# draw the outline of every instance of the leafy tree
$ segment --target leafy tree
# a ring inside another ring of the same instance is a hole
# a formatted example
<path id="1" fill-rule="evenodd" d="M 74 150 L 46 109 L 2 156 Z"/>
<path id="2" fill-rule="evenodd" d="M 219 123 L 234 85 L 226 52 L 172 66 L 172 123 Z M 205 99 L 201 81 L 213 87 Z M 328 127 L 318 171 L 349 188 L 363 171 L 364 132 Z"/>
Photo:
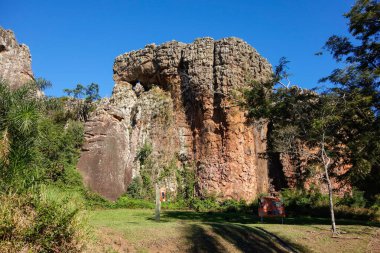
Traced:
<path id="1" fill-rule="evenodd" d="M 344 116 L 345 126 L 338 133 L 350 150 L 350 163 L 353 166 L 348 175 L 353 184 L 366 191 L 366 196 L 371 198 L 380 193 L 380 120 L 379 116 L 380 104 L 379 82 L 380 70 L 380 45 L 379 41 L 380 37 L 380 5 L 379 1 L 373 0 L 358 0 L 349 12 L 344 15 L 349 21 L 349 30 L 354 39 L 335 35 L 330 37 L 325 45 L 325 49 L 330 52 L 336 61 L 346 63 L 343 68 L 336 69 L 328 76 L 320 80 L 323 81 L 329 81 L 337 85 L 332 90 L 337 94 L 339 98 L 344 100 L 348 108 Z"/>
<path id="2" fill-rule="evenodd" d="M 293 158 L 298 159 L 301 157 L 305 160 L 303 166 L 313 166 L 322 167 L 324 171 L 325 179 L 329 193 L 329 200 L 333 233 L 336 233 L 335 218 L 333 204 L 333 192 L 330 177 L 333 168 L 341 162 L 341 155 L 340 142 L 335 133 L 342 127 L 341 114 L 344 110 L 340 100 L 337 98 L 336 94 L 327 92 L 319 94 L 316 91 L 303 89 L 297 86 L 292 85 L 288 78 L 289 76 L 286 65 L 288 62 L 285 58 L 281 58 L 279 64 L 275 69 L 273 76 L 269 81 L 263 84 L 253 82 L 251 88 L 245 91 L 245 99 L 243 103 L 249 110 L 250 117 L 255 119 L 260 118 L 264 118 L 268 119 L 271 125 L 270 144 L 267 151 L 267 155 L 271 155 L 272 152 L 279 152 Z M 287 80 L 286 84 L 283 80 Z"/>
<path id="3" fill-rule="evenodd" d="M 325 177 L 329 191 L 332 223 L 332 231 L 336 233 L 333 208 L 331 183 L 329 177 L 332 168 L 340 164 L 348 164 L 353 165 L 348 174 L 352 182 L 362 186 L 371 196 L 379 192 L 379 180 L 375 183 L 376 179 L 380 179 L 379 164 L 380 155 L 379 132 L 380 125 L 379 118 L 379 65 L 380 61 L 379 54 L 380 47 L 379 43 L 380 7 L 378 1 L 358 0 L 349 13 L 344 15 L 349 19 L 350 32 L 356 40 L 352 42 L 347 37 L 331 36 L 324 47 L 332 53 L 335 59 L 347 63 L 344 68 L 334 70 L 331 75 L 321 80 L 331 82 L 338 85 L 319 94 L 312 90 L 305 90 L 291 84 L 289 80 L 286 65 L 288 61 L 281 57 L 279 65 L 275 68 L 272 79 L 263 84 L 257 83 L 252 83 L 251 88 L 243 92 L 245 99 L 242 104 L 248 108 L 250 117 L 255 118 L 269 118 L 273 131 L 270 137 L 269 153 L 275 151 L 289 154 L 297 157 L 302 156 L 307 157 L 307 163 L 323 165 Z M 372 183 L 368 190 L 368 182 Z"/>
<path id="4" fill-rule="evenodd" d="M 64 89 L 64 91 L 68 96 L 72 96 L 76 99 L 84 99 L 89 101 L 90 102 L 101 99 L 100 98 L 99 93 L 99 88 L 98 84 L 94 83 L 91 83 L 91 84 L 87 86 L 83 86 L 82 84 L 77 84 L 77 86 L 73 89 Z"/>
<path id="5" fill-rule="evenodd" d="M 100 99 L 99 90 L 98 84 L 92 83 L 86 87 L 85 92 L 85 98 L 87 101 L 92 102 Z"/>
<path id="6" fill-rule="evenodd" d="M 83 86 L 82 84 L 78 84 L 74 89 L 64 89 L 64 91 L 68 96 L 73 98 L 72 103 L 72 110 L 74 119 L 78 119 L 83 121 L 87 121 L 89 114 L 94 108 L 93 102 L 99 100 L 100 98 L 99 92 L 99 88 L 98 84 L 92 83 L 87 86 Z"/>

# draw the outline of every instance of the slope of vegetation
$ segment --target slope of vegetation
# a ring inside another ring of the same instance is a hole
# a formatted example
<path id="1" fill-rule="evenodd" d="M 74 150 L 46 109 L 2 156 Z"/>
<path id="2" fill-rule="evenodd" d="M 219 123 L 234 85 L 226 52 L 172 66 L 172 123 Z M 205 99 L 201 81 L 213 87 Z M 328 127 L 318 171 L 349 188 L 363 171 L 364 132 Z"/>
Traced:
<path id="1" fill-rule="evenodd" d="M 87 233 L 81 210 L 86 192 L 82 184 L 82 180 L 75 167 L 83 139 L 83 123 L 78 120 L 79 110 L 66 110 L 67 101 L 63 98 L 51 98 L 38 96 L 38 90 L 49 85 L 47 81 L 39 79 L 37 81 L 23 86 L 15 90 L 11 90 L 5 82 L 0 82 L 0 197 L 1 201 L 0 214 L 0 252 L 18 252 L 22 251 L 43 252 L 79 252 L 84 248 Z"/>

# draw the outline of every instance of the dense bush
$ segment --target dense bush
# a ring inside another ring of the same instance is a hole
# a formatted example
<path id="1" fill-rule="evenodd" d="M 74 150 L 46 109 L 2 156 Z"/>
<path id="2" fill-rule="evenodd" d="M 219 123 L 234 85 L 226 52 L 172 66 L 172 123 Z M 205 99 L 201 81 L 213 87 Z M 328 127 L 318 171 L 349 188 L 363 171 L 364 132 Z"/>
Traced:
<path id="1" fill-rule="evenodd" d="M 81 252 L 85 246 L 85 241 L 88 235 L 88 231 L 83 222 L 83 214 L 81 214 L 77 205 L 68 199 L 58 197 L 55 192 L 53 195 L 45 190 L 38 193 L 30 193 L 21 195 L 17 194 L 0 194 L 0 200 L 1 204 L 0 209 L 0 252 Z"/>
<path id="2" fill-rule="evenodd" d="M 190 203 L 190 207 L 195 210 L 198 211 L 202 212 L 209 211 L 215 211 L 220 210 L 220 204 L 216 199 L 212 197 L 209 197 L 207 198 L 202 199 L 198 198 L 193 198 Z"/>
<path id="3" fill-rule="evenodd" d="M 371 208 L 355 207 L 346 206 L 340 205 L 342 206 L 337 206 L 334 208 L 335 212 L 337 218 L 346 219 L 354 219 L 372 221 L 380 222 L 380 212 L 377 210 Z"/>
<path id="4" fill-rule="evenodd" d="M 143 197 L 142 191 L 143 193 L 142 187 L 143 189 L 143 183 L 141 177 L 136 177 L 134 178 L 133 178 L 131 183 L 129 185 L 127 191 L 127 195 L 132 198 L 137 199 L 143 199 L 144 195 Z"/>
<path id="5" fill-rule="evenodd" d="M 122 196 L 115 201 L 110 201 L 105 199 L 99 195 L 95 193 L 89 191 L 85 191 L 83 194 L 84 198 L 84 205 L 89 209 L 113 209 L 117 208 L 138 209 L 154 209 L 155 205 L 154 201 L 150 200 L 138 199 L 130 197 L 128 194 Z"/>
<path id="6" fill-rule="evenodd" d="M 134 199 L 130 198 L 127 196 L 122 196 L 115 202 L 110 205 L 110 207 L 115 208 L 121 208 L 140 209 L 151 209 L 155 208 L 155 204 L 153 201 L 149 201 L 140 199 Z"/>
<path id="7" fill-rule="evenodd" d="M 192 209 L 202 212 L 208 211 L 229 212 L 248 212 L 257 211 L 257 209 L 254 209 L 255 203 L 258 201 L 254 201 L 250 204 L 247 203 L 243 200 L 239 200 L 241 201 L 231 199 L 223 200 L 218 200 L 214 197 L 210 196 L 212 197 L 207 197 L 202 199 L 200 198 L 194 198 L 190 201 L 189 206 Z"/>
<path id="8" fill-rule="evenodd" d="M 177 199 L 179 200 L 172 201 L 168 200 L 170 201 L 162 202 L 161 204 L 161 208 L 167 210 L 186 210 L 190 209 L 188 201 L 186 201 L 182 199 Z"/>
<path id="9" fill-rule="evenodd" d="M 80 252 L 84 245 L 82 238 L 86 235 L 86 230 L 83 226 L 80 212 L 82 203 L 86 201 L 85 192 L 81 178 L 75 167 L 79 154 L 79 150 L 83 140 L 83 122 L 71 120 L 64 116 L 65 108 L 59 99 L 37 96 L 37 91 L 41 85 L 34 83 L 27 84 L 11 91 L 5 83 L 0 81 L 0 213 L 0 252 Z"/>
<path id="10" fill-rule="evenodd" d="M 84 204 L 87 210 L 88 209 L 98 209 L 111 208 L 113 203 L 113 202 L 107 200 L 98 194 L 94 192 L 92 192 L 86 189 L 84 189 L 81 193 L 84 199 Z"/>
<path id="11" fill-rule="evenodd" d="M 358 208 L 363 208 L 366 206 L 367 202 L 365 198 L 364 197 L 364 193 L 363 191 L 359 191 L 355 189 L 353 189 L 352 194 L 345 194 L 345 196 L 338 201 L 338 205 L 342 205 L 347 206 Z"/>
<path id="12" fill-rule="evenodd" d="M 330 215 L 328 196 L 321 193 L 317 189 L 312 187 L 309 191 L 297 189 L 286 189 L 282 190 L 281 195 L 284 202 L 287 215 L 294 216 L 305 215 L 319 217 L 329 217 Z M 352 195 L 347 195 L 342 198 L 334 197 L 334 209 L 336 218 L 357 219 L 365 220 L 380 221 L 380 214 L 379 209 L 375 206 L 365 208 L 366 202 L 363 196 L 363 192 L 359 192 L 354 190 Z"/>
<path id="13" fill-rule="evenodd" d="M 286 207 L 287 213 L 307 214 L 314 210 L 322 208 L 329 205 L 329 201 L 328 196 L 320 193 L 316 188 L 313 187 L 308 191 L 301 189 L 285 189 L 281 191 L 281 195 L 283 200 Z"/>
<path id="14" fill-rule="evenodd" d="M 78 178 L 75 174 L 72 169 L 75 165 L 79 155 L 79 149 L 83 141 L 83 124 L 78 121 L 69 120 L 63 121 L 57 121 L 55 112 L 63 110 L 62 105 L 56 103 L 55 99 L 44 97 L 37 97 L 35 94 L 37 89 L 36 84 L 29 84 L 15 90 L 10 90 L 6 84 L 0 82 L 0 140 L 1 144 L 0 157 L 0 175 L 1 191 L 16 191 L 21 192 L 42 183 L 54 183 L 60 181 L 66 184 L 73 184 L 80 185 Z"/>
<path id="15" fill-rule="evenodd" d="M 223 211 L 230 212 L 243 212 L 252 211 L 252 206 L 247 204 L 244 200 L 236 201 L 238 200 L 234 200 L 230 199 L 232 200 L 225 200 L 225 201 L 221 203 L 221 208 Z"/>

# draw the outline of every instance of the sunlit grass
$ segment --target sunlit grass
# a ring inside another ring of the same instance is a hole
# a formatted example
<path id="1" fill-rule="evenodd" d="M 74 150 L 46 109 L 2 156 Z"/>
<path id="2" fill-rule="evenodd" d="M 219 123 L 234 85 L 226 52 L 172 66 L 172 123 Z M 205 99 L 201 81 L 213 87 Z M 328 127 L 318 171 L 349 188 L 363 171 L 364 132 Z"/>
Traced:
<path id="1" fill-rule="evenodd" d="M 349 221 L 338 221 L 338 228 L 342 232 L 340 238 L 332 238 L 328 219 L 301 218 L 297 219 L 285 219 L 284 224 L 279 220 L 264 220 L 263 224 L 252 214 L 224 213 L 200 213 L 189 211 L 163 211 L 160 222 L 154 221 L 154 210 L 140 209 L 115 209 L 113 210 L 98 210 L 90 212 L 90 222 L 95 229 L 102 231 L 109 229 L 121 234 L 130 245 L 139 251 L 162 250 L 197 251 L 195 250 L 238 252 L 244 251 L 251 247 L 259 252 L 273 248 L 280 252 L 287 252 L 282 243 L 292 248 L 302 252 L 365 252 L 367 246 L 378 228 L 367 224 L 357 225 Z M 277 242 L 272 236 L 277 237 L 281 242 Z"/>

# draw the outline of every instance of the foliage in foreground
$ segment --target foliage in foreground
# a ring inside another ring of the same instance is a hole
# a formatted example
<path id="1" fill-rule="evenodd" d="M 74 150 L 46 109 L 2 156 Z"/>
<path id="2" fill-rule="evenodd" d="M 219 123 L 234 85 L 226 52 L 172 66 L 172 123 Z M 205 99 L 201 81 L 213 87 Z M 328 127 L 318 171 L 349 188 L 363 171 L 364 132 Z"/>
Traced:
<path id="1" fill-rule="evenodd" d="M 80 200 L 74 203 L 72 194 L 84 196 L 85 191 L 80 176 L 75 168 L 83 138 L 83 124 L 66 111 L 64 100 L 57 98 L 42 97 L 37 95 L 40 88 L 47 86 L 39 78 L 38 82 L 26 84 L 12 91 L 5 82 L 0 82 L 0 196 L 1 200 L 0 215 L 0 252 L 9 252 L 29 251 L 34 252 L 80 252 L 84 246 L 83 236 L 87 233 L 82 221 Z"/>
<path id="2" fill-rule="evenodd" d="M 81 252 L 85 246 L 84 242 L 88 235 L 82 215 L 76 203 L 71 202 L 68 198 L 60 199 L 55 195 L 49 196 L 48 191 L 40 191 L 39 193 L 19 194 L 1 194 L 0 197 L 1 204 L 0 209 L 0 252 Z"/>

